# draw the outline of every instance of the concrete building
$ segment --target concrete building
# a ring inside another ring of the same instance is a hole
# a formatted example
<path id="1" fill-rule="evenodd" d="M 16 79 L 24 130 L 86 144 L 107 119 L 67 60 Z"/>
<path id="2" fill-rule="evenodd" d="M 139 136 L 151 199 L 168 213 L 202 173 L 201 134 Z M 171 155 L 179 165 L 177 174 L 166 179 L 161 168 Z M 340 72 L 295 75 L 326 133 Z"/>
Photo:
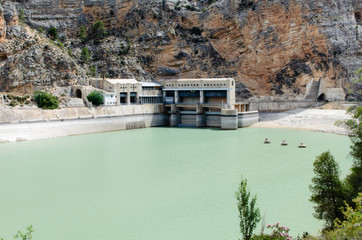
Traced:
<path id="1" fill-rule="evenodd" d="M 220 127 L 223 129 L 235 129 L 239 127 L 250 125 L 258 120 L 258 111 L 245 114 L 248 108 L 247 103 L 235 103 L 235 80 L 231 78 L 217 78 L 213 79 L 205 78 L 203 79 L 184 79 L 168 80 L 164 82 L 163 92 L 165 108 L 168 112 L 171 126 L 191 126 L 202 127 L 206 126 L 211 127 Z"/>
<path id="2" fill-rule="evenodd" d="M 116 105 L 116 95 L 115 93 L 102 91 L 102 94 L 104 98 L 104 102 L 103 105 L 108 106 L 112 106 Z"/>
<path id="3" fill-rule="evenodd" d="M 150 104 L 161 103 L 163 102 L 162 91 L 162 87 L 159 83 L 149 82 L 140 82 L 142 87 L 142 90 L 140 94 L 140 104 Z"/>
<path id="4" fill-rule="evenodd" d="M 105 97 L 105 101 L 104 105 L 122 105 L 141 104 L 145 104 L 162 103 L 162 87 L 160 84 L 151 82 L 140 82 L 134 79 L 113 79 L 99 78 L 95 78 L 90 80 L 90 84 L 94 87 L 103 90 L 103 96 Z"/>

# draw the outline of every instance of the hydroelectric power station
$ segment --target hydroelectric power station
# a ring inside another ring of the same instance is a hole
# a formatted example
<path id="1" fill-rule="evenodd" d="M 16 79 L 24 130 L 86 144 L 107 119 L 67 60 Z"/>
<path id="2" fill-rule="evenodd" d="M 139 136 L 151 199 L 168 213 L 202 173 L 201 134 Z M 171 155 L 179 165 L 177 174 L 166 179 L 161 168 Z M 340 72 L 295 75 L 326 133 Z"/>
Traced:
<path id="1" fill-rule="evenodd" d="M 235 102 L 235 80 L 232 78 L 210 78 L 188 79 L 171 79 L 160 81 L 163 84 L 147 82 L 140 82 L 134 79 L 113 79 L 97 78 L 90 81 L 91 86 L 73 86 L 73 96 L 84 99 L 83 100 L 87 106 L 91 106 L 86 97 L 91 91 L 96 90 L 101 91 L 105 100 L 104 105 L 108 106 L 137 105 L 145 105 L 153 104 L 158 110 L 158 114 L 163 114 L 166 119 L 163 124 L 155 124 L 158 125 L 204 127 L 218 127 L 222 129 L 235 129 L 248 126 L 258 121 L 258 111 L 250 111 L 250 102 Z"/>

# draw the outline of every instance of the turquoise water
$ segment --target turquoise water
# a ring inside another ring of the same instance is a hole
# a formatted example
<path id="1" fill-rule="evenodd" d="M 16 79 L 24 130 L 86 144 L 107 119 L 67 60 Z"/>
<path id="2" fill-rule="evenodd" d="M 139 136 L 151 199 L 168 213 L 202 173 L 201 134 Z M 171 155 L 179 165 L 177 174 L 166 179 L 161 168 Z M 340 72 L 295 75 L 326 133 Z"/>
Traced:
<path id="1" fill-rule="evenodd" d="M 313 218 L 312 204 L 308 201 L 310 194 L 308 186 L 313 175 L 313 162 L 316 156 L 329 148 L 339 163 L 344 177 L 347 173 L 352 161 L 348 156 L 350 142 L 347 137 L 338 135 L 294 130 L 245 128 L 233 131 L 224 131 L 213 129 L 174 128 L 151 128 L 137 130 L 114 132 L 24 142 L 0 144 L 0 236 L 10 240 L 17 230 L 24 230 L 27 225 L 32 224 L 35 230 L 33 240 L 85 240 L 114 239 L 141 240 L 145 239 L 164 240 L 183 240 L 192 239 L 205 240 L 240 239 L 237 207 L 234 195 L 239 183 L 241 173 L 247 178 L 252 194 L 257 194 L 259 207 L 267 225 L 278 222 L 289 227 L 293 235 L 305 231 L 316 233 L 322 226 L 322 222 Z M 305 150 L 296 148 L 301 140 L 308 146 Z M 270 145 L 263 144 L 264 137 L 269 137 L 272 142 Z M 279 143 L 284 139 L 289 142 L 289 146 L 283 147 Z"/>

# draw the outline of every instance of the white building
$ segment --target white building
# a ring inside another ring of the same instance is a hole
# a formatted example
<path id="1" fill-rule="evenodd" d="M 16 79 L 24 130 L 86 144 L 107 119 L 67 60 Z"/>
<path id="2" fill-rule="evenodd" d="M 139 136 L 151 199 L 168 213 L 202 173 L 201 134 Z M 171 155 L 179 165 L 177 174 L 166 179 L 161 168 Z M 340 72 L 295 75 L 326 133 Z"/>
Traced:
<path id="1" fill-rule="evenodd" d="M 109 92 L 104 92 L 103 90 L 102 94 L 104 98 L 104 105 L 107 106 L 112 106 L 116 105 L 116 100 L 115 93 Z"/>

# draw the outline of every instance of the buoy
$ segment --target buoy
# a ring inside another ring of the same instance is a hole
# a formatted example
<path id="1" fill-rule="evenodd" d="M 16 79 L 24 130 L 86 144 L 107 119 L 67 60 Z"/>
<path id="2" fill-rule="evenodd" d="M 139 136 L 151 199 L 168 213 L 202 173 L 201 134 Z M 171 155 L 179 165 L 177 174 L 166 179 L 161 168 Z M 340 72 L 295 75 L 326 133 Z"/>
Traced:
<path id="1" fill-rule="evenodd" d="M 305 146 L 303 143 L 302 141 L 298 147 L 299 148 L 306 148 L 306 144 Z"/>
<path id="2" fill-rule="evenodd" d="M 271 141 L 267 138 L 265 138 L 264 142 L 265 144 L 269 144 L 270 142 Z"/>
<path id="3" fill-rule="evenodd" d="M 281 144 L 283 146 L 287 146 L 288 144 L 284 139 Z"/>

